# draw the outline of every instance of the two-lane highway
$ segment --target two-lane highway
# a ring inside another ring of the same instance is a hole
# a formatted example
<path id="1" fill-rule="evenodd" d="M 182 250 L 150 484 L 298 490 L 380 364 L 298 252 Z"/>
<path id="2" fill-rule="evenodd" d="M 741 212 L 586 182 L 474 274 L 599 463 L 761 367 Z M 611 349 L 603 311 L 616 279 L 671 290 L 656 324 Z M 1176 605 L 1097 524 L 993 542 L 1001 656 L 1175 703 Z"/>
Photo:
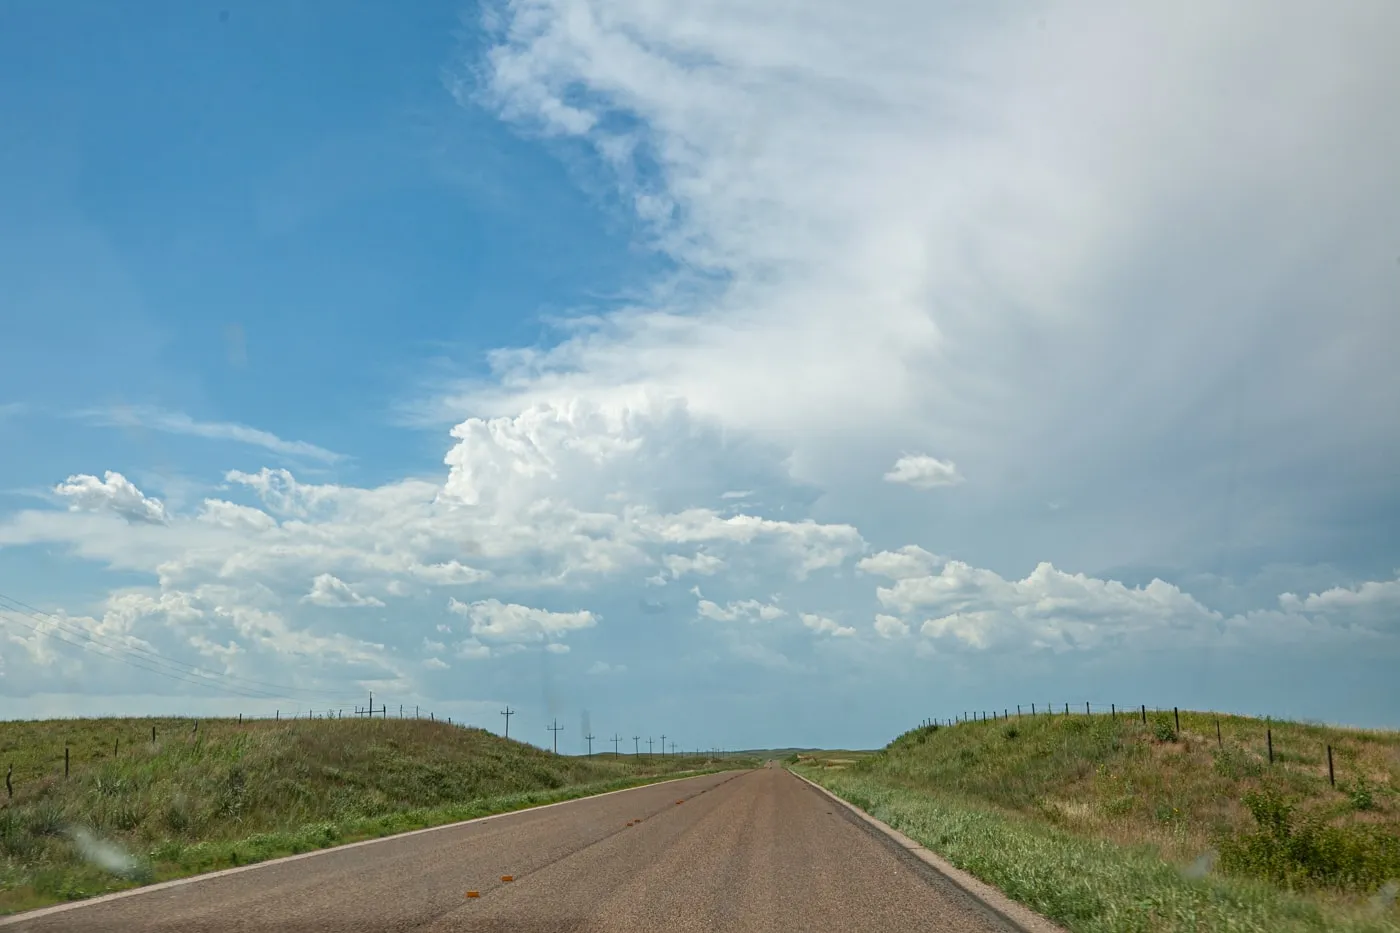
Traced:
<path id="1" fill-rule="evenodd" d="M 137 931 L 337 933 L 388 931 L 502 933 L 635 933 L 695 931 L 942 931 L 946 933 L 1007 933 L 1008 924 L 817 790 L 777 767 L 681 780 L 322 852 L 2 921 L 2 933 L 133 933 Z"/>

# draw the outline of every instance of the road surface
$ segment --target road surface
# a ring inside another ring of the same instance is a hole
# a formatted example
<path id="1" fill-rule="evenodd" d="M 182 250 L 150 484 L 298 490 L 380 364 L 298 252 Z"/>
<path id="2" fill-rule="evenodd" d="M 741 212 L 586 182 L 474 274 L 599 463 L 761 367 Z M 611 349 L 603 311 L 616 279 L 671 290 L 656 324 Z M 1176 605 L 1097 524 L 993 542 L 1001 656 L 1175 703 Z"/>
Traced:
<path id="1" fill-rule="evenodd" d="M 779 767 L 696 777 L 322 853 L 48 914 L 0 920 L 0 933 L 176 933 L 378 933 L 383 930 L 427 933 L 638 933 L 693 931 L 939 933 L 1009 933 L 1011 926 L 829 798 Z"/>

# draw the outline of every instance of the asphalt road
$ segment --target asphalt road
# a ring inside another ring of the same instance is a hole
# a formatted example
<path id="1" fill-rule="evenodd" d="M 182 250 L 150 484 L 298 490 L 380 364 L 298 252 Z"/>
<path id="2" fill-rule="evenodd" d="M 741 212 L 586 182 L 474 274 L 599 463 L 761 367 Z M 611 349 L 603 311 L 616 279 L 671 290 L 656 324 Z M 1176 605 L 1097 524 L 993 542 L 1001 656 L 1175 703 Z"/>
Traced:
<path id="1" fill-rule="evenodd" d="M 651 933 L 655 931 L 826 931 L 1008 933 L 1008 924 L 828 797 L 781 769 L 769 768 L 686 779 L 317 854 L 48 914 L 0 921 L 2 933 L 129 933 L 159 931 L 186 933 L 379 933 L 383 931 L 502 933 Z"/>

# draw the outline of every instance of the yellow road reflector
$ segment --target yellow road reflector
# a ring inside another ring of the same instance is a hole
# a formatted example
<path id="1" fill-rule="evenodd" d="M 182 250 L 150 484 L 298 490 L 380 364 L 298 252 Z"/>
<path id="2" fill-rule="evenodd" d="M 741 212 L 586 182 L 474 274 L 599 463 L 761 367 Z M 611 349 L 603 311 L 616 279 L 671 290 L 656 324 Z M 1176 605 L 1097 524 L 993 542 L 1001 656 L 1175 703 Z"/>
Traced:
<path id="1" fill-rule="evenodd" d="M 501 881 L 507 883 L 513 882 L 514 878 L 513 875 L 501 875 Z"/>
<path id="2" fill-rule="evenodd" d="M 466 892 L 466 898 L 479 898 L 480 896 L 478 891 L 471 890 Z"/>

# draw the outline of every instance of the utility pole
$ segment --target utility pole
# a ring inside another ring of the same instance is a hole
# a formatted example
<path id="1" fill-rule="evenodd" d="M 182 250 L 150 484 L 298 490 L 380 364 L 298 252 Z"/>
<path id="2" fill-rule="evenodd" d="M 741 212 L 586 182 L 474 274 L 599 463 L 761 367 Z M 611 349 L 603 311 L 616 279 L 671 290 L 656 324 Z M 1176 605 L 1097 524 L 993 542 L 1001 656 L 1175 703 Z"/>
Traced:
<path id="1" fill-rule="evenodd" d="M 594 736 L 591 732 L 585 736 L 588 743 L 588 757 L 592 757 L 592 751 L 591 744 L 594 738 Z"/>
<path id="2" fill-rule="evenodd" d="M 639 757 L 639 736 L 634 735 L 634 758 Z"/>
<path id="3" fill-rule="evenodd" d="M 557 756 L 557 740 L 558 732 L 565 728 L 557 725 L 557 719 L 555 719 L 552 725 L 547 727 L 553 734 L 553 751 Z"/>
<path id="4" fill-rule="evenodd" d="M 506 709 L 501 711 L 501 713 L 505 718 L 505 730 L 504 737 L 508 739 L 509 735 L 509 718 L 516 712 L 508 707 Z"/>
<path id="5" fill-rule="evenodd" d="M 671 750 L 672 757 L 675 757 L 675 754 L 677 746 L 674 740 L 671 744 Z"/>
<path id="6" fill-rule="evenodd" d="M 666 737 L 663 733 L 661 736 L 661 746 L 663 758 L 666 753 Z"/>
<path id="7" fill-rule="evenodd" d="M 649 754 L 649 759 L 651 758 L 654 741 L 651 737 L 648 738 Z"/>
<path id="8" fill-rule="evenodd" d="M 615 757 L 620 757 L 619 748 L 619 744 L 622 738 L 616 734 L 611 740 L 613 742 L 614 746 Z"/>

